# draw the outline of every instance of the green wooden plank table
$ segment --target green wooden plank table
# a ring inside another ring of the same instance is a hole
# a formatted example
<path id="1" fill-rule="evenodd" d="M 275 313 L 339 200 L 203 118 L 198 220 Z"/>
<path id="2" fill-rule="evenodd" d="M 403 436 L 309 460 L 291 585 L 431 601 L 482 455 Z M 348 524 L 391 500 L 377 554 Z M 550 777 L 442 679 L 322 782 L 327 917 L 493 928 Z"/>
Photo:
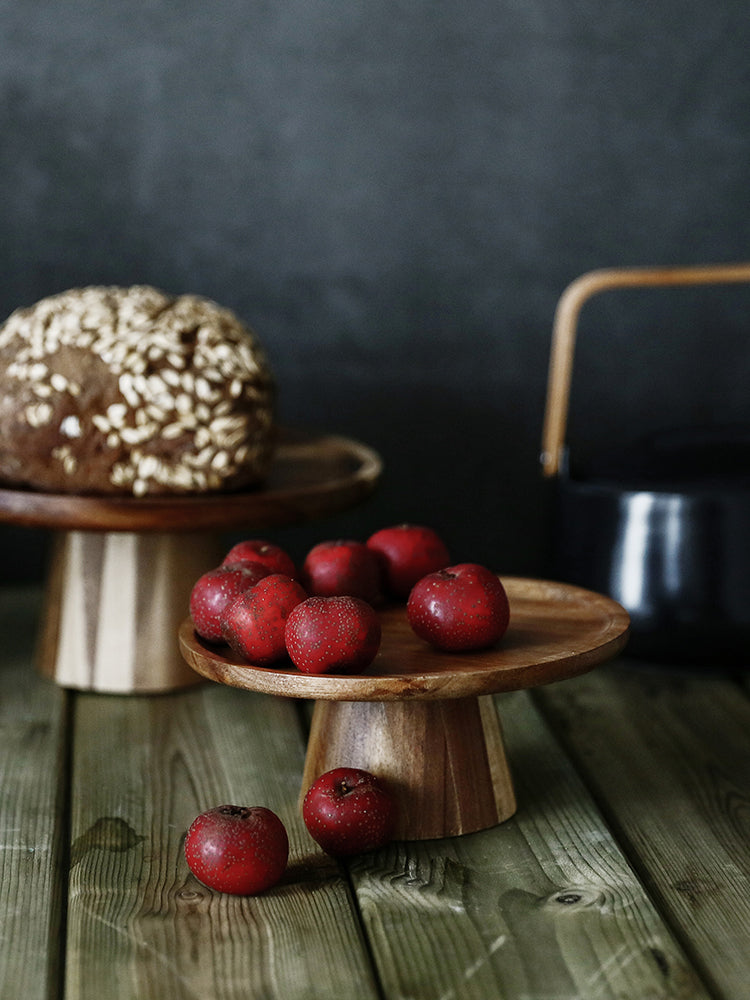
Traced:
<path id="1" fill-rule="evenodd" d="M 0 591 L 0 998 L 35 1000 L 224 1000 L 322 998 L 369 1000 L 663 1000 L 748 1000 L 750 985 L 750 689 L 744 676 L 653 667 L 623 657 L 586 675 L 534 690 L 498 695 L 519 808 L 507 822 L 477 833 L 441 840 L 398 842 L 342 865 L 319 851 L 302 824 L 296 805 L 304 763 L 307 717 L 304 703 L 207 683 L 174 694 L 103 695 L 61 689 L 33 667 L 42 596 L 32 587 Z M 185 831 L 197 811 L 227 801 L 268 805 L 280 814 L 290 833 L 290 865 L 282 883 L 260 897 L 241 899 L 212 893 L 192 877 L 181 854 Z"/>

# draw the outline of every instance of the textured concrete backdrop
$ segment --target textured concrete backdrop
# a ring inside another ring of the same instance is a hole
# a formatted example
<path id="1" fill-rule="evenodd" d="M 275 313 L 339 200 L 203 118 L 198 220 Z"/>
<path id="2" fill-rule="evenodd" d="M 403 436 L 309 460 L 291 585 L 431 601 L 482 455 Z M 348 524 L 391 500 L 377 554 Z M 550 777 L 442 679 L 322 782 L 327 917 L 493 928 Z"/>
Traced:
<path id="1" fill-rule="evenodd" d="M 0 314 L 61 289 L 84 284 L 148 282 L 173 292 L 199 291 L 237 310 L 261 335 L 278 374 L 283 420 L 359 436 L 381 450 L 388 470 L 378 497 L 358 511 L 280 539 L 298 548 L 315 536 L 362 535 L 391 520 L 422 520 L 444 531 L 458 557 L 487 561 L 506 573 L 543 570 L 546 497 L 537 468 L 552 313 L 565 284 L 589 268 L 625 264 L 683 264 L 748 258 L 750 130 L 750 23 L 746 3 L 670 0 L 648 5 L 590 0 L 466 0 L 461 5 L 433 0 L 322 0 L 116 3 L 34 0 L 0 5 Z M 610 446 L 654 423 L 746 418 L 748 298 L 740 289 L 696 294 L 618 294 L 586 310 L 574 395 L 574 447 Z M 27 542 L 36 553 L 45 536 L 3 530 L 5 577 L 23 573 L 15 554 Z"/>

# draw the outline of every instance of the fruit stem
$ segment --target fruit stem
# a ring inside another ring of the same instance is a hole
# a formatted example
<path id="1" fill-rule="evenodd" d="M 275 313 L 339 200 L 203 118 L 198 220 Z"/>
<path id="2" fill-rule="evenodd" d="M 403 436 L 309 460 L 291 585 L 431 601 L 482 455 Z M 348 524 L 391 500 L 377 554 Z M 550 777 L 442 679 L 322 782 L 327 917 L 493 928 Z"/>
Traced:
<path id="1" fill-rule="evenodd" d="M 250 810 L 246 807 L 231 805 L 224 805 L 219 808 L 219 812 L 227 816 L 237 816 L 243 818 L 245 818 L 250 815 Z"/>

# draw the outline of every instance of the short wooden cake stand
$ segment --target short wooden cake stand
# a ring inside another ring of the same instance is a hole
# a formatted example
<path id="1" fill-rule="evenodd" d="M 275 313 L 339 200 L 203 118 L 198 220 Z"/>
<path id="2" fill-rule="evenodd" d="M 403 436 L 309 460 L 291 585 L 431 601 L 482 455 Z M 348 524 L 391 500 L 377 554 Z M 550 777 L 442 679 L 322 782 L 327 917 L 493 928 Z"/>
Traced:
<path id="1" fill-rule="evenodd" d="M 517 578 L 503 578 L 511 605 L 511 625 L 501 643 L 492 650 L 469 654 L 446 654 L 432 650 L 412 633 L 402 605 L 382 612 L 383 637 L 381 649 L 368 673 L 353 676 L 300 674 L 287 660 L 277 669 L 257 667 L 239 662 L 229 650 L 200 641 L 188 617 L 179 630 L 180 648 L 188 664 L 202 676 L 226 685 L 277 695 L 315 700 L 301 793 L 301 797 L 319 774 L 343 764 L 371 770 L 390 785 L 399 802 L 399 839 L 425 839 L 462 834 L 496 825 L 513 815 L 516 805 L 499 722 L 492 694 L 559 681 L 583 673 L 618 653 L 626 642 L 630 619 L 621 606 L 608 598 L 574 586 Z"/>
<path id="2" fill-rule="evenodd" d="M 221 533 L 237 527 L 251 532 L 315 519 L 350 507 L 371 495 L 383 470 L 379 455 L 361 443 L 340 436 L 305 436 L 286 431 L 279 446 L 270 475 L 263 489 L 242 493 L 175 498 L 112 498 L 62 495 L 18 490 L 0 490 L 0 521 L 57 531 L 49 576 L 39 654 L 39 669 L 65 687 L 112 693 L 149 693 L 173 690 L 201 680 L 185 665 L 174 636 L 189 607 L 190 591 L 200 575 L 222 561 Z"/>

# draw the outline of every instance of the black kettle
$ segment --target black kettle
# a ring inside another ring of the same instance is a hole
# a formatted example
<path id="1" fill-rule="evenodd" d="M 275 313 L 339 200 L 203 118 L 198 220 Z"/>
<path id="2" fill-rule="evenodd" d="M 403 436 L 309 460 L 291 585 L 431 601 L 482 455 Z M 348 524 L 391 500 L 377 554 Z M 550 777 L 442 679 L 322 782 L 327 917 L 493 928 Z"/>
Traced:
<path id="1" fill-rule="evenodd" d="M 550 575 L 608 595 L 620 603 L 632 617 L 628 654 L 665 662 L 750 664 L 750 429 L 743 427 L 704 428 L 655 433 L 630 453 L 615 456 L 607 465 L 584 472 L 573 470 L 565 439 L 577 322 L 584 302 L 594 295 L 610 289 L 750 282 L 750 263 L 675 268 L 632 268 L 599 270 L 584 274 L 567 287 L 558 303 L 554 321 L 541 458 L 543 475 L 554 483 L 554 507 Z"/>

